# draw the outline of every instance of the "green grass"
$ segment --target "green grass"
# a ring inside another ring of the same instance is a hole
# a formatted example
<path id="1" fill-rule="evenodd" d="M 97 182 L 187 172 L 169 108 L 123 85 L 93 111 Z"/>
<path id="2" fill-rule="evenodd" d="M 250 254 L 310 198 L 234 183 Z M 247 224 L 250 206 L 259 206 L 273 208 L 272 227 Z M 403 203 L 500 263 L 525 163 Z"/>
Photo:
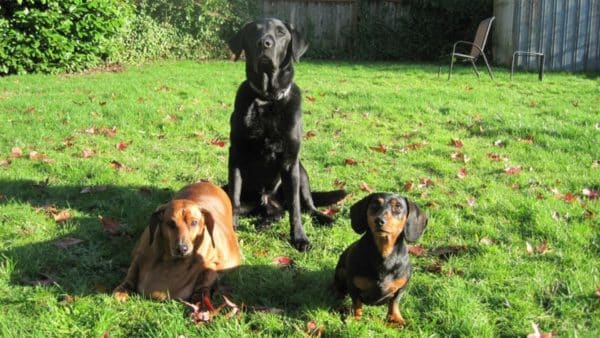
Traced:
<path id="1" fill-rule="evenodd" d="M 393 336 L 399 330 L 384 323 L 386 307 L 366 306 L 363 320 L 343 319 L 339 309 L 348 308 L 349 300 L 338 303 L 330 292 L 333 270 L 342 250 L 359 237 L 349 226 L 349 206 L 367 193 L 360 188 L 361 181 L 378 191 L 396 192 L 415 201 L 430 216 L 429 227 L 418 243 L 429 250 L 448 245 L 463 245 L 467 248 L 445 260 L 434 255 L 412 256 L 413 276 L 400 308 L 408 324 L 401 333 L 408 336 L 523 336 L 532 332 L 531 323 L 564 336 L 598 336 L 600 332 L 600 298 L 594 295 L 600 284 L 600 201 L 583 196 L 582 189 L 600 190 L 600 137 L 600 81 L 596 75 L 548 73 L 540 83 L 535 74 L 520 72 L 511 82 L 505 69 L 496 68 L 496 82 L 483 77 L 479 80 L 464 67 L 449 81 L 438 77 L 434 66 L 374 63 L 301 62 L 297 67 L 297 82 L 304 91 L 304 130 L 315 134 L 304 141 L 301 156 L 315 190 L 331 190 L 341 181 L 352 194 L 339 208 L 334 227 L 317 227 L 305 215 L 304 224 L 315 249 L 299 254 L 288 243 L 288 218 L 263 231 L 255 230 L 252 219 L 244 219 L 238 232 L 244 257 L 243 266 L 223 279 L 234 302 L 246 305 L 240 316 L 196 327 L 187 317 L 187 310 L 179 301 L 156 302 L 136 297 L 125 303 L 114 302 L 109 293 L 122 279 L 133 247 L 154 207 L 168 200 L 174 191 L 202 177 L 222 185 L 226 181 L 228 141 L 223 147 L 211 144 L 211 140 L 228 140 L 230 115 L 237 85 L 244 79 L 243 63 L 220 62 L 167 62 L 127 69 L 123 72 L 65 76 L 26 75 L 0 78 L 0 160 L 8 159 L 11 163 L 0 167 L 0 336 L 74 336 L 97 337 L 108 331 L 112 337 L 151 336 L 304 336 L 307 322 L 314 320 L 326 336 Z M 72 218 L 59 224 L 38 208 L 50 205 L 70 211 Z M 124 226 L 115 237 L 104 232 L 98 216 L 114 218 Z M 279 255 L 290 256 L 296 263 L 291 269 L 281 270 L 271 263 Z M 61 250 L 54 243 L 65 236 L 84 241 Z M 25 282 L 40 280 L 40 273 L 52 277 L 54 284 L 31 286 Z M 29 160 L 28 154 L 35 150 L 53 161 Z M 527 242 L 535 249 L 545 241 L 549 250 L 528 254 Z M 106 190 L 81 194 L 82 188 L 106 185 Z M 113 138 L 100 132 L 103 126 L 117 129 Z M 509 176 L 504 168 L 521 166 L 522 172 Z M 23 149 L 22 158 L 11 158 L 12 147 Z M 462 152 L 470 161 L 451 159 L 454 152 Z M 131 142 L 123 152 L 115 148 L 120 141 Z M 116 170 L 110 163 L 116 160 L 128 169 Z M 504 161 L 492 161 L 487 153 L 508 158 Z M 370 148 L 382 144 L 388 149 L 384 154 Z M 433 184 L 419 187 L 419 180 L 429 178 Z M 461 180 L 456 174 L 465 167 L 468 175 Z M 452 139 L 463 141 L 463 148 L 452 146 Z M 81 157 L 84 149 L 94 153 L 90 158 Z M 431 268 L 441 263 L 441 273 Z M 351 157 L 357 165 L 344 164 Z M 500 139 L 505 147 L 494 145 Z"/>

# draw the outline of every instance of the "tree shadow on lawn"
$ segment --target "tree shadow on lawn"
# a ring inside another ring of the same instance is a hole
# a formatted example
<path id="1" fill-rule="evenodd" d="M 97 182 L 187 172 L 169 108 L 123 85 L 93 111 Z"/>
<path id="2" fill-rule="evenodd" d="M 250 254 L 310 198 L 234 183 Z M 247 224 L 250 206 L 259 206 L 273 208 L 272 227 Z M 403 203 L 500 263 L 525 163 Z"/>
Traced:
<path id="1" fill-rule="evenodd" d="M 1 204 L 27 204 L 33 209 L 52 205 L 57 209 L 67 209 L 76 215 L 67 221 L 58 225 L 60 234 L 49 240 L 10 247 L 0 252 L 14 264 L 9 283 L 16 285 L 53 285 L 59 289 L 58 293 L 74 296 L 83 296 L 110 292 L 125 276 L 131 257 L 132 250 L 139 236 L 148 224 L 149 216 L 157 205 L 170 199 L 175 191 L 153 187 L 121 186 L 107 185 L 96 191 L 81 193 L 86 186 L 60 186 L 27 180 L 0 180 Z M 245 304 L 250 311 L 277 313 L 296 312 L 319 307 L 334 308 L 337 303 L 332 291 L 333 267 L 312 271 L 293 265 L 283 268 L 273 265 L 244 265 L 226 274 L 222 281 L 224 286 L 214 299 L 219 302 L 218 295 L 224 293 L 232 296 L 231 300 L 240 305 Z M 44 232 L 43 226 L 37 226 L 28 221 L 21 225 L 17 225 L 2 236 L 10 241 L 20 236 L 35 236 L 35 232 Z M 97 215 L 113 218 L 125 225 L 115 234 L 106 233 Z M 66 238 L 82 240 L 77 244 L 60 247 L 60 241 Z M 95 216 L 81 216 L 77 214 L 86 214 Z"/>
<path id="2" fill-rule="evenodd" d="M 11 275 L 11 283 L 21 285 L 56 285 L 66 293 L 77 295 L 82 295 L 110 291 L 124 275 L 123 269 L 130 263 L 130 255 L 139 235 L 147 225 L 149 216 L 156 206 L 168 200 L 174 194 L 171 190 L 145 186 L 120 186 L 110 185 L 93 187 L 72 185 L 56 185 L 28 180 L 0 180 L 0 193 L 3 197 L 0 203 L 21 205 L 32 210 L 23 210 L 24 217 L 30 217 L 34 212 L 46 213 L 49 205 L 58 210 L 68 210 L 72 217 L 64 222 L 57 224 L 57 228 L 45 229 L 44 225 L 35 225 L 35 218 L 21 220 L 15 215 L 16 222 L 23 222 L 10 229 L 5 229 L 4 237 L 12 241 L 22 236 L 37 236 L 37 233 L 50 231 L 52 239 L 18 246 L 12 246 L 0 252 L 14 262 L 14 269 Z M 117 224 L 115 231 L 106 232 L 98 216 L 114 219 Z M 71 238 L 82 242 L 61 247 L 62 241 Z M 11 216 L 4 216 L 11 222 Z"/>

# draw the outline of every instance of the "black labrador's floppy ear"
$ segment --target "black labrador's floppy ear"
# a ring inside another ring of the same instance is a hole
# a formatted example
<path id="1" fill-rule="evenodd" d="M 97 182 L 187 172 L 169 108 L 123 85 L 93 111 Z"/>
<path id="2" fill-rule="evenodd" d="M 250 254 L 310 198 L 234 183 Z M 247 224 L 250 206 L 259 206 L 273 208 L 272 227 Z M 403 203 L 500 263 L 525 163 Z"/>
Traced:
<path id="1" fill-rule="evenodd" d="M 293 25 L 287 23 L 285 24 L 291 35 L 291 40 L 288 47 L 288 53 L 291 54 L 292 58 L 294 62 L 298 62 L 300 58 L 307 50 L 309 45 L 302 35 L 299 31 L 295 29 Z"/>
<path id="2" fill-rule="evenodd" d="M 350 211 L 351 225 L 354 231 L 360 234 L 364 233 L 367 229 L 368 225 L 367 222 L 367 211 L 373 194 L 370 194 L 357 202 L 351 207 Z"/>
<path id="3" fill-rule="evenodd" d="M 232 52 L 234 53 L 235 57 L 234 61 L 237 61 L 239 59 L 242 52 L 245 48 L 244 43 L 246 39 L 248 28 L 251 23 L 247 23 L 228 41 L 228 45 Z"/>
<path id="4" fill-rule="evenodd" d="M 149 227 L 150 234 L 149 235 L 149 245 L 152 245 L 157 230 L 159 226 L 162 221 L 162 217 L 166 208 L 168 204 L 163 204 L 159 206 L 158 206 L 152 214 L 150 218 Z"/>
<path id="5" fill-rule="evenodd" d="M 408 213 L 406 225 L 404 229 L 405 239 L 410 242 L 414 242 L 421 237 L 426 227 L 428 222 L 428 218 L 425 214 L 421 214 L 419 208 L 412 202 L 405 198 L 406 203 L 408 208 Z"/>

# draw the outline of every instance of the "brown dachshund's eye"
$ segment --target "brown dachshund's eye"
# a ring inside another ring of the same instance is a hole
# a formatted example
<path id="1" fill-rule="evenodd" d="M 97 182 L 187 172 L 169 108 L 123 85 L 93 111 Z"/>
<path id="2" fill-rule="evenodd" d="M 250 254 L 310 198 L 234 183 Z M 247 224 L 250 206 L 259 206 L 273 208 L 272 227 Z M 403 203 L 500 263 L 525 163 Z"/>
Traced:
<path id="1" fill-rule="evenodd" d="M 196 220 L 194 220 L 191 222 L 191 226 L 197 226 L 198 225 L 198 221 Z"/>

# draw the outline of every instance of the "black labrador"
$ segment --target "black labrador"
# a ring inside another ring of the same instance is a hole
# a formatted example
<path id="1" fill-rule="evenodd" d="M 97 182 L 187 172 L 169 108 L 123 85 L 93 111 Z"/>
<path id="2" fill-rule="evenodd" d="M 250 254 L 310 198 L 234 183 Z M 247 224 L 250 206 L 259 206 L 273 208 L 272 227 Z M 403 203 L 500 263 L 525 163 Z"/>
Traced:
<path id="1" fill-rule="evenodd" d="M 239 215 L 258 215 L 262 226 L 267 226 L 273 221 L 282 217 L 284 210 L 289 211 L 291 242 L 298 251 L 307 251 L 310 245 L 301 220 L 301 211 L 308 211 L 320 224 L 331 224 L 334 219 L 318 211 L 315 207 L 336 203 L 346 196 L 346 191 L 311 192 L 307 173 L 299 160 L 302 135 L 301 93 L 299 87 L 293 82 L 294 70 L 293 65 L 307 50 L 308 44 L 294 27 L 277 19 L 269 18 L 247 23 L 229 42 L 229 46 L 238 60 L 243 50 L 246 56 L 246 79 L 238 88 L 234 109 L 230 120 L 231 124 L 227 190 L 232 201 L 235 224 Z"/>

